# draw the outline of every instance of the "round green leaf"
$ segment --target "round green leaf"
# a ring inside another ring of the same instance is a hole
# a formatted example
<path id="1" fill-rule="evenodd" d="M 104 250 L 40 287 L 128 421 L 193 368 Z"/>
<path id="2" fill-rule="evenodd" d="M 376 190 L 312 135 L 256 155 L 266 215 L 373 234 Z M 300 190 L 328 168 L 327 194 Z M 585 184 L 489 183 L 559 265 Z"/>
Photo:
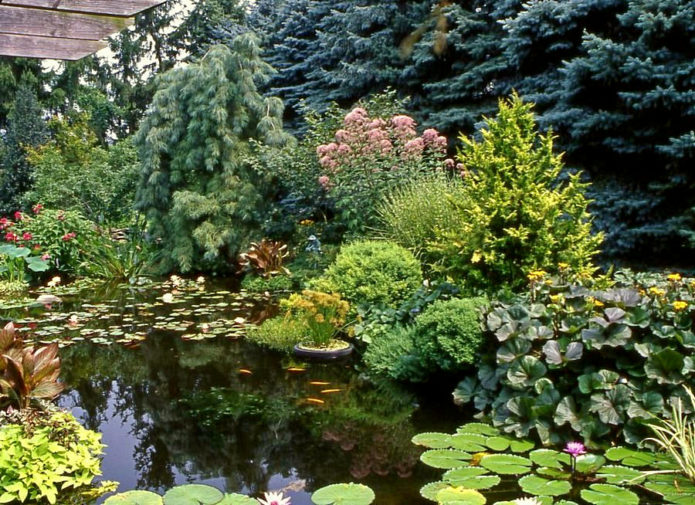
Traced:
<path id="1" fill-rule="evenodd" d="M 605 453 L 606 458 L 611 461 L 620 461 L 624 466 L 637 467 L 648 466 L 656 461 L 656 458 L 651 454 L 620 446 L 618 447 L 610 448 Z"/>
<path id="2" fill-rule="evenodd" d="M 500 431 L 496 428 L 488 424 L 482 423 L 468 423 L 463 425 L 457 429 L 457 433 L 461 434 L 465 433 L 486 435 L 487 436 L 496 436 L 500 434 Z"/>
<path id="3" fill-rule="evenodd" d="M 223 493 L 217 489 L 211 486 L 196 484 L 190 484 L 175 487 L 169 490 L 163 497 L 164 505 L 214 505 L 221 501 L 224 497 Z"/>
<path id="4" fill-rule="evenodd" d="M 576 458 L 576 464 L 575 468 L 577 472 L 584 474 L 591 474 L 595 473 L 606 463 L 606 459 L 602 455 L 588 454 L 584 454 Z"/>
<path id="5" fill-rule="evenodd" d="M 500 483 L 501 479 L 498 475 L 483 475 L 487 472 L 484 468 L 476 467 L 467 467 L 450 470 L 443 475 L 443 480 L 447 482 L 454 487 L 460 487 L 472 489 L 489 489 Z"/>
<path id="6" fill-rule="evenodd" d="M 556 479 L 569 480 L 572 478 L 572 474 L 568 471 L 564 470 L 559 470 L 556 468 L 551 468 L 546 466 L 542 466 L 536 469 L 536 473 L 545 477 L 549 477 L 552 479 Z"/>
<path id="7" fill-rule="evenodd" d="M 507 372 L 507 377 L 512 385 L 523 386 L 529 387 L 534 385 L 536 381 L 545 376 L 547 372 L 547 368 L 541 361 L 534 357 L 526 355 L 517 360 L 512 364 Z"/>
<path id="8" fill-rule="evenodd" d="M 149 491 L 133 490 L 134 491 L 129 491 L 112 496 L 105 500 L 104 505 L 162 505 L 163 501 L 161 496 L 155 493 Z"/>
<path id="9" fill-rule="evenodd" d="M 440 481 L 436 481 L 425 485 L 420 489 L 420 493 L 422 497 L 428 500 L 435 502 L 437 501 L 437 493 L 441 490 L 450 487 L 451 483 Z"/>
<path id="10" fill-rule="evenodd" d="M 534 464 L 545 467 L 550 467 L 561 470 L 566 465 L 570 465 L 570 458 L 569 454 L 549 449 L 538 449 L 529 453 L 529 457 Z"/>
<path id="11" fill-rule="evenodd" d="M 510 444 L 510 450 L 515 453 L 524 453 L 529 451 L 534 448 L 536 444 L 529 440 L 523 439 L 518 440 L 512 440 Z"/>
<path id="12" fill-rule="evenodd" d="M 240 494 L 225 494 L 223 500 L 216 505 L 258 505 L 258 501 L 248 496 Z"/>
<path id="13" fill-rule="evenodd" d="M 425 464 L 434 468 L 447 469 L 463 467 L 468 465 L 467 461 L 471 459 L 471 454 L 460 450 L 450 449 L 436 449 L 424 452 L 420 457 L 420 460 Z"/>
<path id="14" fill-rule="evenodd" d="M 433 433 L 422 433 L 415 435 L 412 439 L 413 444 L 433 449 L 443 449 L 451 447 L 451 439 L 453 437 L 449 434 L 431 432 Z"/>
<path id="15" fill-rule="evenodd" d="M 596 505 L 638 505 L 639 501 L 639 497 L 634 493 L 624 488 L 609 484 L 592 484 L 589 489 L 582 490 L 580 494 L 581 498 L 591 504 Z"/>
<path id="16" fill-rule="evenodd" d="M 537 496 L 559 496 L 567 494 L 571 491 L 571 485 L 569 481 L 555 480 L 551 480 L 545 479 L 536 475 L 528 475 L 519 479 L 519 485 L 524 492 Z"/>
<path id="17" fill-rule="evenodd" d="M 487 473 L 486 469 L 476 466 L 471 466 L 469 467 L 457 468 L 449 470 L 443 474 L 443 479 L 449 482 L 460 479 L 475 477 L 483 475 Z"/>
<path id="18" fill-rule="evenodd" d="M 632 468 L 616 465 L 605 465 L 597 471 L 597 476 L 605 479 L 607 483 L 616 485 L 625 484 L 633 485 L 634 484 L 640 484 L 644 481 L 645 477 L 643 473 Z"/>
<path id="19" fill-rule="evenodd" d="M 311 497 L 312 502 L 317 505 L 370 505 L 375 499 L 375 493 L 368 487 L 360 484 L 351 483 L 347 484 L 335 484 L 324 487 L 316 491 Z"/>
<path id="20" fill-rule="evenodd" d="M 486 444 L 491 450 L 500 452 L 505 450 L 509 447 L 512 440 L 506 437 L 498 436 L 487 437 Z"/>
<path id="21" fill-rule="evenodd" d="M 449 487 L 439 491 L 436 498 L 439 505 L 485 505 L 487 500 L 482 494 L 475 490 L 462 488 Z"/>
<path id="22" fill-rule="evenodd" d="M 529 472 L 532 465 L 532 462 L 527 458 L 521 456 L 505 454 L 494 454 L 484 456 L 480 461 L 480 465 L 495 473 L 503 475 L 521 475 Z"/>
<path id="23" fill-rule="evenodd" d="M 451 446 L 456 449 L 474 453 L 487 451 L 486 445 L 487 437 L 479 434 L 465 433 L 463 434 L 457 434 L 451 437 Z"/>

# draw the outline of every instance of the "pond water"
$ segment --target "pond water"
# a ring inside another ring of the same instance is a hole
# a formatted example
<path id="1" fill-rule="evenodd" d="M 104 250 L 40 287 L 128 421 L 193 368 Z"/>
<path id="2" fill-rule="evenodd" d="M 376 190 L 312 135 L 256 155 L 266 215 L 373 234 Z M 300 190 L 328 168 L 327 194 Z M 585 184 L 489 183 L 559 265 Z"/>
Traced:
<path id="1" fill-rule="evenodd" d="M 94 284 L 54 291 L 63 302 L 29 309 L 3 307 L 0 316 L 14 319 L 26 337 L 45 342 L 61 340 L 62 377 L 67 387 L 58 404 L 71 410 L 87 427 L 102 433 L 106 445 L 102 479 L 120 481 L 120 491 L 138 488 L 162 492 L 175 485 L 191 482 L 210 484 L 226 491 L 257 495 L 267 490 L 283 490 L 292 497 L 292 505 L 310 505 L 310 492 L 332 482 L 359 482 L 371 486 L 377 494 L 377 505 L 425 504 L 418 491 L 424 483 L 439 479 L 440 473 L 426 467 L 418 461 L 421 450 L 409 443 L 415 433 L 427 431 L 453 431 L 465 418 L 451 403 L 451 385 L 429 385 L 426 391 L 408 390 L 394 384 L 369 382 L 350 360 L 331 363 L 304 362 L 260 348 L 242 339 L 245 325 L 262 320 L 276 309 L 271 298 L 240 294 L 223 283 L 175 282 L 136 286 L 123 285 L 104 290 Z"/>

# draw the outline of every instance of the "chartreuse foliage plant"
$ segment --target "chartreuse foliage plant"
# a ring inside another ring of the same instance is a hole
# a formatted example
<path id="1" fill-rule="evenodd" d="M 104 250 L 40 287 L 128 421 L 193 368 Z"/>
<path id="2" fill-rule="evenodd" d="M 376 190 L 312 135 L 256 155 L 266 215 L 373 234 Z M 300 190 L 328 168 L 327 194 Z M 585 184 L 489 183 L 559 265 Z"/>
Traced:
<path id="1" fill-rule="evenodd" d="M 264 498 L 255 499 L 248 496 L 236 493 L 224 493 L 211 486 L 196 484 L 189 484 L 174 487 L 161 496 L 153 492 L 136 490 L 124 492 L 111 496 L 105 501 L 105 505 L 259 505 L 290 505 L 290 499 L 283 496 L 283 492 L 269 492 L 264 494 Z M 370 505 L 375 499 L 374 493 L 369 487 L 359 484 L 350 483 L 348 484 L 335 484 L 323 487 L 314 492 L 311 498 L 314 505 Z"/>
<path id="2" fill-rule="evenodd" d="M 519 503 L 537 503 L 543 505 L 576 505 L 580 504 L 603 505 L 639 505 L 640 495 L 668 503 L 692 503 L 695 498 L 695 485 L 686 479 L 670 474 L 674 464 L 667 454 L 643 452 L 619 446 L 600 453 L 588 453 L 581 443 L 568 443 L 563 450 L 538 448 L 532 440 L 510 436 L 487 424 L 470 423 L 460 427 L 454 434 L 436 433 L 422 433 L 413 438 L 413 443 L 428 449 L 421 456 L 421 461 L 431 467 L 446 470 L 441 480 L 425 485 L 421 490 L 422 496 L 441 505 L 515 505 Z M 516 496 L 529 495 L 537 500 L 523 502 L 519 500 L 496 501 L 491 497 Z M 663 477 L 669 472 L 670 483 Z"/>
<path id="3" fill-rule="evenodd" d="M 335 261 L 315 284 L 316 288 L 328 292 L 338 292 L 353 306 L 366 305 L 373 305 L 396 308 L 415 293 L 422 284 L 423 280 L 419 262 L 410 251 L 394 243 L 383 241 L 358 241 L 342 247 Z"/>
<path id="4" fill-rule="evenodd" d="M 485 324 L 487 335 L 496 343 L 497 351 L 481 361 L 476 377 L 466 378 L 455 391 L 455 399 L 461 403 L 473 402 L 482 415 L 488 416 L 494 425 L 519 437 L 538 436 L 545 445 L 556 444 L 568 439 L 581 438 L 590 446 L 622 439 L 635 445 L 651 432 L 646 425 L 653 422 L 655 416 L 667 419 L 671 414 L 670 407 L 685 397 L 683 385 L 692 383 L 695 377 L 695 334 L 693 330 L 695 280 L 684 279 L 678 274 L 645 277 L 619 273 L 614 287 L 595 291 L 579 285 L 555 283 L 542 272 L 532 272 L 530 292 L 507 302 L 494 302 L 487 313 Z"/>
<path id="5" fill-rule="evenodd" d="M 561 155 L 553 153 L 553 134 L 539 135 L 531 104 L 526 104 L 515 94 L 509 99 L 499 101 L 499 111 L 495 119 L 486 119 L 480 141 L 462 136 L 463 145 L 457 157 L 466 169 L 463 188 L 448 195 L 452 210 L 459 215 L 461 224 L 455 230 L 443 229 L 428 246 L 428 253 L 437 255 L 439 259 L 435 267 L 472 289 L 519 288 L 525 284 L 527 272 L 564 262 L 578 272 L 590 272 L 594 270 L 591 262 L 601 244 L 601 235 L 593 235 L 591 220 L 587 207 L 589 202 L 583 193 L 587 185 L 580 181 L 580 175 L 564 173 Z"/>
<path id="6" fill-rule="evenodd" d="M 46 502 L 55 504 L 60 494 L 72 489 L 77 490 L 90 486 L 95 476 L 100 475 L 100 457 L 103 447 L 100 434 L 83 428 L 71 414 L 63 412 L 55 412 L 38 426 L 31 427 L 26 424 L 8 424 L 0 426 L 0 503 L 35 503 Z"/>
<path id="7" fill-rule="evenodd" d="M 229 45 L 213 46 L 203 58 L 186 66 L 171 70 L 160 77 L 149 115 L 145 118 L 135 139 L 143 166 L 136 194 L 136 208 L 145 213 L 151 235 L 161 243 L 163 271 L 177 268 L 185 272 L 194 269 L 230 267 L 240 253 L 256 236 L 263 220 L 263 210 L 267 202 L 265 193 L 266 181 L 250 163 L 250 139 L 277 146 L 288 140 L 281 123 L 283 105 L 279 99 L 262 97 L 256 85 L 265 79 L 272 69 L 262 61 L 256 38 L 248 33 L 235 38 Z"/>

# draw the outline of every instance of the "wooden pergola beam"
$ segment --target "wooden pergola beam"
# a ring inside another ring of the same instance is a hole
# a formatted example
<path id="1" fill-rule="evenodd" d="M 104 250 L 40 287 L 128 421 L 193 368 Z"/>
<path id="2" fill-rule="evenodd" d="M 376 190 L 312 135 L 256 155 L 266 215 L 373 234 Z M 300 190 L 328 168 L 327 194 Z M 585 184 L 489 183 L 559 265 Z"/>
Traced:
<path id="1" fill-rule="evenodd" d="M 91 40 L 101 40 L 128 27 L 133 24 L 133 18 L 128 18 L 101 16 L 8 6 L 0 3 L 0 33 L 5 34 L 63 38 Z"/>
<path id="2" fill-rule="evenodd" d="M 106 47 L 106 42 L 100 41 L 60 38 L 6 34 L 0 33 L 0 54 L 20 57 L 71 60 L 77 60 Z"/>
<path id="3" fill-rule="evenodd" d="M 131 17 L 142 11 L 161 4 L 167 0 L 0 0 L 1 5 L 24 7 L 57 11 L 124 17 Z"/>

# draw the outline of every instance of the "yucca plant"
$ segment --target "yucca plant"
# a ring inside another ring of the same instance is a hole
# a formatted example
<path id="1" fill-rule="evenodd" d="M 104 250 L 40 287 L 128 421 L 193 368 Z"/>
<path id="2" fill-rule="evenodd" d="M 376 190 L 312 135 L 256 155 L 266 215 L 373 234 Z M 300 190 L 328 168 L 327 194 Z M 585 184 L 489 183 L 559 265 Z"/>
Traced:
<path id="1" fill-rule="evenodd" d="M 695 482 L 695 421 L 685 411 L 682 399 L 678 398 L 673 404 L 671 419 L 659 421 L 650 425 L 656 437 L 645 440 L 652 442 L 667 452 L 679 466 L 682 473 L 691 481 Z M 690 401 L 691 407 L 695 408 L 695 395 L 689 387 L 683 386 Z"/>
<path id="2" fill-rule="evenodd" d="M 248 252 L 241 254 L 239 262 L 242 268 L 250 268 L 263 278 L 268 278 L 274 275 L 284 274 L 289 275 L 289 270 L 283 266 L 284 259 L 288 257 L 287 245 L 280 241 L 275 241 L 264 239 L 259 243 L 252 242 Z"/>
<path id="3" fill-rule="evenodd" d="M 33 347 L 25 347 L 23 340 L 17 334 L 13 324 L 9 322 L 0 333 L 0 407 L 10 407 L 21 409 L 30 407 L 33 400 L 40 399 L 50 400 L 56 397 L 63 389 L 64 385 L 58 382 L 60 371 L 60 362 L 57 343 L 37 348 Z"/>

